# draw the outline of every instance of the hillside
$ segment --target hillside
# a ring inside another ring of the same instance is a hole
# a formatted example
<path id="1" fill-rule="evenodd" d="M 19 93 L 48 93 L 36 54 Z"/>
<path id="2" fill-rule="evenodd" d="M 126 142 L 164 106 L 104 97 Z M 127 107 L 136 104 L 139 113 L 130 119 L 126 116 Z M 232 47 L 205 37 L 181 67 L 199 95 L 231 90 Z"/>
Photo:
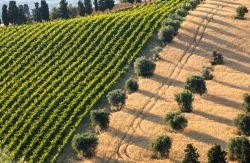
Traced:
<path id="1" fill-rule="evenodd" d="M 49 161 L 54 162 L 63 148 L 68 142 L 75 130 L 84 119 L 89 110 L 109 91 L 119 78 L 127 69 L 134 59 L 139 53 L 160 23 L 169 13 L 173 11 L 180 5 L 183 0 L 170 0 L 166 2 L 155 3 L 150 5 L 144 5 L 115 13 L 109 14 L 103 14 L 91 17 L 87 17 L 68 20 L 13 27 L 4 27 L 0 29 L 0 107 L 0 147 L 5 146 L 15 158 L 22 158 L 30 162 L 44 162 Z"/>
<path id="2" fill-rule="evenodd" d="M 195 10 L 190 12 L 181 27 L 178 34 L 172 43 L 168 44 L 160 54 L 163 59 L 156 62 L 156 70 L 152 78 L 143 78 L 139 77 L 139 91 L 128 96 L 124 110 L 112 114 L 110 124 L 110 129 L 99 136 L 99 142 L 97 153 L 94 162 L 181 162 L 184 156 L 184 149 L 188 143 L 192 143 L 197 148 L 200 155 L 199 159 L 202 163 L 207 161 L 207 151 L 214 144 L 219 144 L 226 150 L 226 142 L 231 138 L 239 134 L 233 122 L 234 118 L 240 113 L 243 113 L 242 105 L 243 99 L 243 94 L 249 92 L 250 80 L 250 53 L 249 49 L 250 39 L 250 13 L 247 14 L 247 20 L 234 20 L 236 8 L 242 4 L 250 8 L 250 2 L 246 0 L 206 0 Z M 224 55 L 224 65 L 213 66 L 213 71 L 214 79 L 206 82 L 208 91 L 206 95 L 202 96 L 194 96 L 193 113 L 185 113 L 185 116 L 188 120 L 188 125 L 183 132 L 170 132 L 163 120 L 164 114 L 174 111 L 178 111 L 178 107 L 174 95 L 182 91 L 186 78 L 192 75 L 201 75 L 202 68 L 205 66 L 211 66 L 210 59 L 213 48 L 219 51 Z M 169 159 L 165 160 L 152 160 L 152 153 L 149 149 L 149 145 L 150 141 L 160 135 L 169 135 L 173 140 L 173 144 L 171 150 Z"/>

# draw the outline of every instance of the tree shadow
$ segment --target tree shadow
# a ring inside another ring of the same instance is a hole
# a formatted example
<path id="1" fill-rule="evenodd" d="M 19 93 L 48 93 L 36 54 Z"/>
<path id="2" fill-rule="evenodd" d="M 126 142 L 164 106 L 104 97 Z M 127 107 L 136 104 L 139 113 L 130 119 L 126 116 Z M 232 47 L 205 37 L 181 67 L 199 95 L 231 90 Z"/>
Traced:
<path id="1" fill-rule="evenodd" d="M 245 91 L 250 89 L 247 87 L 242 87 L 229 83 L 222 81 L 220 81 L 216 79 L 212 80 L 219 84 L 229 87 L 236 89 L 239 89 Z"/>
<path id="2" fill-rule="evenodd" d="M 241 104 L 237 102 L 233 101 L 229 99 L 225 99 L 227 98 L 212 95 L 211 95 L 204 96 L 204 99 L 210 101 L 214 102 L 214 103 L 229 107 L 231 107 L 235 109 L 240 110 L 241 106 Z"/>
<path id="3" fill-rule="evenodd" d="M 142 112 L 141 115 L 142 115 L 144 120 L 146 120 L 159 124 L 163 124 L 163 117 L 147 112 Z M 136 110 L 135 110 L 128 108 L 124 110 L 125 112 L 130 114 L 136 116 L 137 114 Z"/>
<path id="4" fill-rule="evenodd" d="M 183 133 L 183 134 L 188 137 L 192 139 L 195 139 L 196 141 L 203 142 L 207 144 L 219 144 L 224 146 L 225 145 L 225 141 L 222 140 L 210 135 L 196 131 L 192 130 L 190 130 Z"/>
<path id="5" fill-rule="evenodd" d="M 146 90 L 140 89 L 136 92 L 138 93 L 151 98 L 154 97 L 157 99 L 164 100 L 166 99 L 156 94 Z"/>
<path id="6" fill-rule="evenodd" d="M 192 112 L 197 115 L 198 115 L 207 119 L 213 120 L 213 121 L 225 124 L 231 126 L 233 126 L 233 120 L 218 116 L 211 114 L 210 114 L 203 112 L 195 110 L 195 111 Z"/>
<path id="7" fill-rule="evenodd" d="M 156 82 L 165 84 L 170 85 L 172 85 L 178 87 L 183 87 L 184 83 L 184 82 L 177 80 L 166 77 L 161 76 L 157 74 L 154 74 L 153 78 L 152 76 L 152 80 L 156 81 Z"/>
<path id="8" fill-rule="evenodd" d="M 144 149 L 148 149 L 149 147 L 150 140 L 147 137 L 135 134 L 131 134 L 127 132 L 122 131 L 118 129 L 116 129 L 112 127 L 110 127 L 109 130 L 112 136 L 114 137 L 118 137 L 122 142 L 121 142 L 122 144 L 125 143 L 131 144 L 139 147 Z M 119 146 L 121 145 L 120 143 Z"/>

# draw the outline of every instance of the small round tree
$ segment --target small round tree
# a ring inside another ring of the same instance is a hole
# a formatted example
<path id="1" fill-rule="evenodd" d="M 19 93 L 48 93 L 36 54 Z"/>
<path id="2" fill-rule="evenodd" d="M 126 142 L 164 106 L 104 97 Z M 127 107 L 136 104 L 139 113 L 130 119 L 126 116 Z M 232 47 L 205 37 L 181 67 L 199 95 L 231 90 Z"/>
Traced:
<path id="1" fill-rule="evenodd" d="M 246 136 L 250 136 L 250 114 L 239 114 L 235 120 L 234 121 L 235 126 L 241 131 L 241 133 L 245 134 Z"/>
<path id="2" fill-rule="evenodd" d="M 91 122 L 93 126 L 97 126 L 100 130 L 106 130 L 108 128 L 109 124 L 110 118 L 109 119 L 110 113 L 105 109 L 99 109 L 97 110 L 93 110 L 90 112 L 90 116 Z"/>
<path id="3" fill-rule="evenodd" d="M 236 136 L 238 137 L 231 138 L 228 143 L 227 145 L 229 158 L 230 160 L 237 161 L 241 163 L 249 163 L 250 161 L 250 143 L 248 139 L 246 137 L 242 136 Z"/>
<path id="4" fill-rule="evenodd" d="M 165 136 L 160 136 L 156 139 L 151 142 L 150 146 L 153 152 L 160 158 L 168 158 L 171 146 L 172 146 L 172 142 L 171 137 L 163 135 Z"/>
<path id="5" fill-rule="evenodd" d="M 204 67 L 202 73 L 202 77 L 206 80 L 212 80 L 213 78 L 213 74 L 212 76 L 211 72 L 208 67 Z"/>
<path id="6" fill-rule="evenodd" d="M 184 91 L 184 92 L 176 94 L 175 97 L 175 99 L 178 104 L 180 108 L 181 112 L 191 112 L 192 110 L 193 95 L 192 94 L 190 91 Z"/>
<path id="7" fill-rule="evenodd" d="M 227 161 L 226 156 L 226 152 L 220 147 L 222 146 L 215 144 L 217 145 L 215 145 L 208 151 L 207 155 L 208 159 L 208 163 L 226 163 Z"/>
<path id="8" fill-rule="evenodd" d="M 234 18 L 238 19 L 243 20 L 246 18 L 244 18 L 246 13 L 248 13 L 248 10 L 246 6 L 242 6 L 242 5 L 238 7 L 236 11 L 237 12 L 237 16 Z"/>
<path id="9" fill-rule="evenodd" d="M 191 3 L 187 2 L 185 4 L 184 2 L 181 6 L 181 8 L 182 8 L 187 11 L 191 10 L 192 8 L 193 10 L 193 5 L 192 7 Z"/>
<path id="10" fill-rule="evenodd" d="M 186 118 L 181 114 L 178 112 L 169 112 L 171 113 L 167 113 L 164 119 L 164 122 L 168 125 L 169 125 L 172 130 L 176 130 L 183 131 L 186 126 L 187 126 L 188 122 Z"/>
<path id="11" fill-rule="evenodd" d="M 175 20 L 177 20 L 181 22 L 183 21 L 183 17 L 182 17 L 179 15 L 175 13 L 170 13 L 168 16 L 168 18 Z"/>
<path id="12" fill-rule="evenodd" d="M 163 42 L 164 43 L 168 43 L 172 41 L 174 36 L 176 32 L 174 28 L 175 27 L 173 27 L 169 25 L 167 26 L 165 26 L 161 28 L 160 29 L 158 33 L 158 36 L 159 40 Z"/>
<path id="13" fill-rule="evenodd" d="M 186 89 L 192 92 L 192 93 L 201 95 L 205 94 L 207 90 L 206 85 L 204 78 L 203 78 L 199 76 L 190 76 L 192 77 L 188 77 L 185 83 L 185 89 Z"/>
<path id="14" fill-rule="evenodd" d="M 223 55 L 219 52 L 215 50 L 213 50 L 212 53 L 212 59 L 211 64 L 214 65 L 224 64 L 224 62 Z"/>
<path id="15" fill-rule="evenodd" d="M 124 91 L 120 89 L 116 89 L 118 90 L 114 90 L 108 93 L 107 97 L 108 101 L 111 106 L 111 109 L 114 111 L 118 111 L 122 109 L 122 108 L 125 104 L 126 99 L 126 95 Z"/>
<path id="16" fill-rule="evenodd" d="M 177 34 L 177 32 L 180 27 L 180 21 L 178 20 L 176 20 L 168 18 L 166 19 L 162 22 L 162 26 L 164 27 L 165 26 L 172 26 L 174 29 L 175 30 L 175 34 Z"/>
<path id="17" fill-rule="evenodd" d="M 199 159 L 200 156 L 199 155 L 196 148 L 191 144 L 187 144 L 185 151 L 184 149 L 185 153 L 185 156 L 182 162 L 183 163 L 199 163 L 198 159 Z"/>
<path id="18" fill-rule="evenodd" d="M 189 2 L 193 7 L 194 8 L 198 7 L 197 6 L 200 2 L 200 0 L 190 0 Z"/>
<path id="19" fill-rule="evenodd" d="M 98 138 L 94 135 L 96 134 L 90 133 L 85 133 L 83 134 L 76 134 L 73 138 L 72 142 L 72 146 L 73 150 L 79 154 L 81 154 L 85 157 L 92 157 L 95 153 L 96 148 L 98 143 Z"/>
<path id="20" fill-rule="evenodd" d="M 152 60 L 147 59 L 143 57 L 141 57 L 137 59 L 136 60 L 134 64 L 134 69 L 135 73 L 139 76 L 145 77 L 149 77 L 153 75 L 155 70 L 156 65 L 155 64 Z"/>
<path id="21" fill-rule="evenodd" d="M 243 100 L 244 100 L 243 104 L 243 108 L 246 112 L 250 112 L 250 93 L 247 93 L 243 95 Z"/>
<path id="22" fill-rule="evenodd" d="M 138 83 L 135 79 L 131 78 L 130 78 L 126 80 L 125 85 L 125 89 L 130 93 L 136 92 L 137 91 L 139 87 Z"/>
<path id="23" fill-rule="evenodd" d="M 188 12 L 188 11 L 183 8 L 180 8 L 178 9 L 174 12 L 177 12 L 175 13 L 181 16 L 182 17 L 183 17 L 187 16 Z"/>

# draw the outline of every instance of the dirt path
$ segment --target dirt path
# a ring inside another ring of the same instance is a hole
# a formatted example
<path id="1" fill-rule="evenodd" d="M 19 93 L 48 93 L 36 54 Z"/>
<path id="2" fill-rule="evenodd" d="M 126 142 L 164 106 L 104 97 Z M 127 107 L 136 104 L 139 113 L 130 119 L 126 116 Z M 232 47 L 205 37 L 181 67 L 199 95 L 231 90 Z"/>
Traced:
<path id="1" fill-rule="evenodd" d="M 234 20 L 235 12 L 236 8 L 241 4 L 247 5 L 250 10 L 250 2 L 246 0 L 239 0 L 235 1 L 229 0 L 207 0 L 190 14 L 182 25 L 178 35 L 171 44 L 164 48 L 161 54 L 163 60 L 157 62 L 156 71 L 155 75 L 149 79 L 139 78 L 140 91 L 128 96 L 125 109 L 119 112 L 112 114 L 110 126 L 110 130 L 104 133 L 99 136 L 99 144 L 96 157 L 94 162 L 152 162 L 150 149 L 148 151 L 148 145 L 151 139 L 163 134 L 169 135 L 173 140 L 173 144 L 170 155 L 169 162 L 177 162 L 183 159 L 184 149 L 187 143 L 193 143 L 198 150 L 201 162 L 206 162 L 206 154 L 211 145 L 216 143 L 220 144 L 224 147 L 228 139 L 232 137 L 237 133 L 232 121 L 241 111 L 242 95 L 249 90 L 250 82 L 250 14 L 247 15 L 248 19 L 244 21 Z M 213 71 L 214 79 L 207 82 L 208 93 L 203 97 L 196 96 L 194 102 L 194 112 L 185 115 L 188 120 L 188 126 L 183 133 L 170 133 L 166 128 L 162 121 L 164 115 L 168 112 L 177 110 L 178 107 L 174 99 L 174 94 L 182 91 L 183 87 L 183 83 L 187 77 L 195 74 L 200 75 L 203 66 L 210 66 L 209 59 L 209 55 L 214 48 L 224 53 L 225 65 L 219 66 L 215 66 Z M 166 162 L 166 160 L 159 161 L 153 160 L 156 162 Z"/>

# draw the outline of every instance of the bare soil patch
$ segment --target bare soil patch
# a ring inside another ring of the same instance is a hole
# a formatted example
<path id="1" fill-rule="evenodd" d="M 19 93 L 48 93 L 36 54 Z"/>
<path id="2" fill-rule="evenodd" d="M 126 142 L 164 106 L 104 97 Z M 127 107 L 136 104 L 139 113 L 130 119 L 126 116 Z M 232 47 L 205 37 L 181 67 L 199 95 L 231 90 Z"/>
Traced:
<path id="1" fill-rule="evenodd" d="M 201 162 L 207 162 L 206 154 L 209 148 L 216 143 L 221 145 L 225 148 L 226 143 L 228 139 L 236 135 L 237 131 L 233 124 L 233 120 L 238 114 L 243 112 L 241 108 L 242 99 L 242 95 L 250 90 L 250 52 L 249 48 L 250 42 L 250 14 L 246 15 L 247 20 L 235 20 L 235 10 L 241 3 L 250 8 L 250 2 L 246 0 L 207 0 L 187 17 L 174 41 L 166 46 L 160 54 L 164 59 L 156 62 L 156 74 L 151 78 L 147 79 L 143 78 L 139 78 L 139 82 L 140 90 L 136 93 L 129 95 L 124 110 L 112 114 L 111 118 L 110 129 L 99 136 L 99 143 L 96 157 L 91 162 L 179 162 L 183 159 L 184 153 L 184 149 L 187 143 L 193 143 L 198 150 Z M 195 96 L 194 105 L 194 111 L 185 115 L 188 120 L 188 126 L 183 133 L 179 133 L 169 132 L 164 124 L 162 119 L 166 113 L 177 110 L 178 107 L 174 99 L 174 94 L 182 91 L 184 82 L 186 78 L 192 75 L 201 75 L 201 71 L 204 66 L 211 66 L 209 59 L 212 49 L 215 49 L 223 53 L 224 57 L 225 65 L 214 66 L 213 71 L 214 79 L 207 82 L 208 93 L 204 97 Z M 152 154 L 148 147 L 150 140 L 162 134 L 170 135 L 173 140 L 173 144 L 169 160 L 152 160 Z"/>

